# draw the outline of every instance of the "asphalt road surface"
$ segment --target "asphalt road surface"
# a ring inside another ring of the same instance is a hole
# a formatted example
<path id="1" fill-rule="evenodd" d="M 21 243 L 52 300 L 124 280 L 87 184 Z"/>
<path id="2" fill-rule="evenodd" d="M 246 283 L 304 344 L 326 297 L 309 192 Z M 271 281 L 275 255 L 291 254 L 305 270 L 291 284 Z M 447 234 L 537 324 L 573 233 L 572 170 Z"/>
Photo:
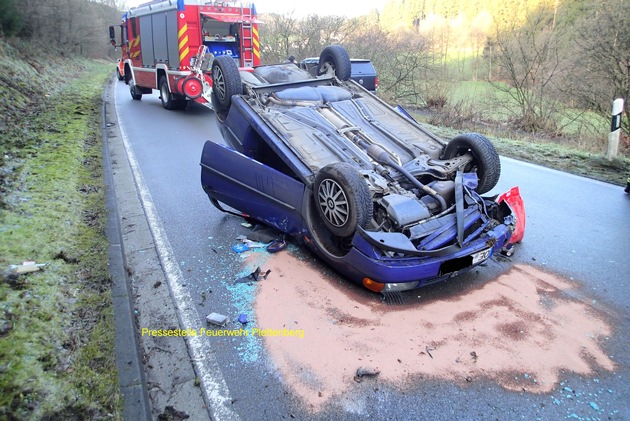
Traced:
<path id="1" fill-rule="evenodd" d="M 118 82 L 115 95 L 120 127 L 141 180 L 139 187 L 152 206 L 151 224 L 157 224 L 165 238 L 157 243 L 159 253 L 168 253 L 177 268 L 166 268 L 170 283 L 196 306 L 200 321 L 213 311 L 231 317 L 225 330 L 249 330 L 250 336 L 205 338 L 215 356 L 216 368 L 210 368 L 201 386 L 212 388 L 208 404 L 217 418 L 224 419 L 501 419 L 630 419 L 630 352 L 630 294 L 628 286 L 630 275 L 630 201 L 622 188 L 512 160 L 502 158 L 502 175 L 494 194 L 518 184 L 527 208 L 526 236 L 511 260 L 495 258 L 484 266 L 449 281 L 404 294 L 402 306 L 381 301 L 380 297 L 340 278 L 296 244 L 272 257 L 262 250 L 239 254 L 231 249 L 251 228 L 242 226 L 243 219 L 220 212 L 211 205 L 200 185 L 200 157 L 204 140 L 222 141 L 213 112 L 196 104 L 184 112 L 163 110 L 157 94 L 143 96 L 142 101 L 132 101 L 125 85 Z M 302 329 L 305 338 L 264 338 L 251 332 L 255 329 Z M 255 284 L 233 283 L 258 266 L 272 270 L 268 279 Z M 357 367 L 372 368 L 380 374 L 352 379 Z M 261 326 L 261 322 L 277 323 L 277 316 L 297 319 L 290 325 Z M 250 322 L 243 326 L 237 320 L 239 315 L 246 314 Z"/>

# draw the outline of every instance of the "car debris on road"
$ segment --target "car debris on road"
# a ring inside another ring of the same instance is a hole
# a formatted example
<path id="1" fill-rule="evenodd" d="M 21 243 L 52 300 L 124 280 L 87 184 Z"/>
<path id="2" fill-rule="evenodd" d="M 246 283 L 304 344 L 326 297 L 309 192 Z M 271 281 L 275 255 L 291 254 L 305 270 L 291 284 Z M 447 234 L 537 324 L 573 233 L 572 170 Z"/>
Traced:
<path id="1" fill-rule="evenodd" d="M 206 321 L 210 324 L 223 327 L 224 326 L 228 323 L 229 319 L 227 316 L 217 313 L 212 313 L 206 316 Z"/>

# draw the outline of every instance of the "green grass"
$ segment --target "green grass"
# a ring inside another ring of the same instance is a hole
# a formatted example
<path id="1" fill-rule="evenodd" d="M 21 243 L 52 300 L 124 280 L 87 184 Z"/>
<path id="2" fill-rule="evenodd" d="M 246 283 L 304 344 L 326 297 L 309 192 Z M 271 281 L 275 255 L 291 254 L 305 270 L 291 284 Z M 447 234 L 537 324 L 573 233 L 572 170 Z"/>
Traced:
<path id="1" fill-rule="evenodd" d="M 501 91 L 487 81 L 462 81 L 453 84 L 448 100 L 452 104 L 464 103 L 483 110 L 483 115 L 490 120 L 503 121 L 510 116 L 518 113 L 517 106 L 507 92 Z M 594 113 L 565 107 L 557 117 L 557 124 L 566 136 L 581 136 L 591 138 L 602 133 L 606 138 L 610 123 L 608 119 Z M 499 83 L 503 88 L 508 89 L 504 83 Z"/>
<path id="2" fill-rule="evenodd" d="M 518 140 L 515 136 L 505 137 L 492 131 L 476 130 L 487 136 L 493 143 L 500 155 L 528 162 L 621 186 L 625 186 L 630 166 L 630 158 L 622 155 L 609 162 L 601 153 L 594 153 L 579 149 L 572 145 L 565 145 L 552 141 L 523 134 Z M 456 129 L 443 126 L 435 126 L 424 121 L 422 116 L 415 114 L 413 116 L 431 131 L 446 140 L 450 139 L 461 133 L 471 131 L 464 129 Z"/>
<path id="3" fill-rule="evenodd" d="M 38 105 L 18 128 L 29 136 L 3 143 L 2 147 L 12 161 L 4 165 L 11 168 L 12 178 L 3 180 L 9 192 L 0 211 L 0 266 L 4 268 L 28 260 L 49 264 L 42 271 L 21 275 L 16 279 L 0 284 L 0 324 L 4 333 L 0 338 L 0 419 L 89 419 L 121 419 L 122 402 L 115 365 L 113 316 L 111 304 L 111 281 L 108 271 L 107 241 L 104 231 L 106 221 L 100 131 L 101 96 L 105 80 L 111 73 L 111 65 L 84 61 L 78 66 L 74 62 L 72 77 L 48 77 L 56 83 L 49 97 L 41 102 L 23 99 L 14 104 L 13 114 L 19 114 L 22 102 Z M 21 97 L 17 94 L 2 90 L 2 96 Z"/>

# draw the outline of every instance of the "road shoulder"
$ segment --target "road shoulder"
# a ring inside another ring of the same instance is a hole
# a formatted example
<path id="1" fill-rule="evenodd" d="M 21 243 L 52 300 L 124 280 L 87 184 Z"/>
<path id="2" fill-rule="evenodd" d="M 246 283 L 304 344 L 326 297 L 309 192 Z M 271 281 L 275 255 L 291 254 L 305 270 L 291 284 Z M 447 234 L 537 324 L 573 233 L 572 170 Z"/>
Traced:
<path id="1" fill-rule="evenodd" d="M 113 235 L 110 239 L 110 263 L 116 285 L 114 294 L 117 329 L 116 347 L 121 388 L 125 397 L 125 419 L 136 420 L 144 418 L 155 419 L 160 414 L 170 411 L 186 412 L 191 419 L 200 420 L 210 419 L 208 411 L 184 338 L 180 336 L 160 336 L 147 334 L 147 330 L 181 331 L 186 329 L 180 323 L 166 277 L 162 268 L 150 227 L 137 191 L 136 184 L 123 142 L 114 104 L 114 83 L 121 83 L 112 78 L 107 87 L 104 108 L 104 129 L 105 159 L 111 179 L 106 179 L 108 190 L 114 197 L 108 201 L 108 212 L 117 215 L 117 220 L 110 222 L 108 229 L 112 230 Z M 137 342 L 139 347 L 142 364 L 134 364 L 132 355 Z M 150 405 L 150 416 L 145 408 Z M 147 396 L 149 405 L 143 403 Z M 147 329 L 142 336 L 142 328 Z M 119 335 L 119 331 L 128 334 Z"/>

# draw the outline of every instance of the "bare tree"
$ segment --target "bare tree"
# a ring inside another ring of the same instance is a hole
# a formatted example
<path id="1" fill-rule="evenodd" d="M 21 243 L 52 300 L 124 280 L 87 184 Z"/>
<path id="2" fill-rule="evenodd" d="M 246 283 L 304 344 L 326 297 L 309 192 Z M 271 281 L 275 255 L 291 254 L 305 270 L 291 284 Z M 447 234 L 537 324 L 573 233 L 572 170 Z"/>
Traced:
<path id="1" fill-rule="evenodd" d="M 497 23 L 497 29 L 493 41 L 492 59 L 500 81 L 490 80 L 495 88 L 510 100 L 506 105 L 506 111 L 512 114 L 514 123 L 518 128 L 533 132 L 555 132 L 560 103 L 554 100 L 553 93 L 556 85 L 565 70 L 561 51 L 563 47 L 563 34 L 561 29 L 553 26 L 553 9 L 542 7 L 529 13 L 522 24 L 512 20 L 506 20 L 507 25 L 502 26 Z"/>
<path id="2" fill-rule="evenodd" d="M 107 26 L 120 21 L 121 14 L 117 11 L 113 0 L 48 0 L 44 2 L 36 0 L 21 0 L 16 10 L 20 17 L 20 28 L 17 34 L 21 37 L 44 43 L 64 54 L 76 53 L 84 56 L 95 57 L 106 57 L 109 49 L 106 40 L 106 34 Z"/>
<path id="3" fill-rule="evenodd" d="M 348 40 L 347 45 L 349 51 L 352 56 L 370 59 L 373 63 L 377 71 L 379 80 L 379 95 L 393 102 L 400 102 L 410 105 L 421 105 L 425 103 L 434 79 L 427 77 L 433 68 L 429 52 L 429 46 L 426 39 L 417 33 L 409 32 L 402 34 L 394 34 L 385 31 L 377 25 L 364 25 L 361 30 Z"/>
<path id="4" fill-rule="evenodd" d="M 328 16 L 310 15 L 300 21 L 295 35 L 294 46 L 294 50 L 297 56 L 303 58 L 311 56 L 318 56 L 321 51 L 325 46 L 335 44 L 344 44 L 349 35 L 354 30 L 349 24 L 350 20 L 340 16 Z"/>
<path id="5" fill-rule="evenodd" d="M 580 106 L 594 110 L 605 118 L 609 118 L 612 101 L 616 98 L 624 98 L 626 103 L 630 100 L 630 24 L 630 2 L 621 0 L 604 0 L 593 5 L 588 15 L 575 26 L 575 48 L 570 51 L 574 60 L 572 73 L 568 75 L 565 93 Z M 630 125 L 628 108 L 626 104 L 625 117 L 622 121 L 622 130 L 625 135 L 630 137 Z"/>
<path id="6" fill-rule="evenodd" d="M 299 21 L 292 13 L 287 15 L 273 14 L 269 14 L 261 15 L 261 20 L 265 23 L 259 27 L 261 41 L 261 55 L 265 63 L 276 63 L 284 61 L 290 56 L 298 31 Z"/>
<path id="7" fill-rule="evenodd" d="M 371 60 L 377 70 L 379 79 L 379 91 L 382 96 L 393 101 L 416 105 L 426 102 L 425 98 L 440 86 L 440 81 L 436 82 L 434 77 L 427 77 L 438 72 L 432 72 L 427 41 L 424 37 L 414 32 L 407 32 L 400 34 L 387 32 L 380 27 L 377 14 L 372 14 L 366 17 L 347 19 L 337 16 L 320 16 L 312 15 L 299 20 L 290 15 L 282 15 L 271 14 L 260 18 L 266 23 L 260 27 L 262 51 L 266 63 L 284 61 L 288 55 L 294 55 L 300 58 L 317 57 L 325 46 L 333 44 L 343 44 L 353 58 L 363 58 Z"/>

